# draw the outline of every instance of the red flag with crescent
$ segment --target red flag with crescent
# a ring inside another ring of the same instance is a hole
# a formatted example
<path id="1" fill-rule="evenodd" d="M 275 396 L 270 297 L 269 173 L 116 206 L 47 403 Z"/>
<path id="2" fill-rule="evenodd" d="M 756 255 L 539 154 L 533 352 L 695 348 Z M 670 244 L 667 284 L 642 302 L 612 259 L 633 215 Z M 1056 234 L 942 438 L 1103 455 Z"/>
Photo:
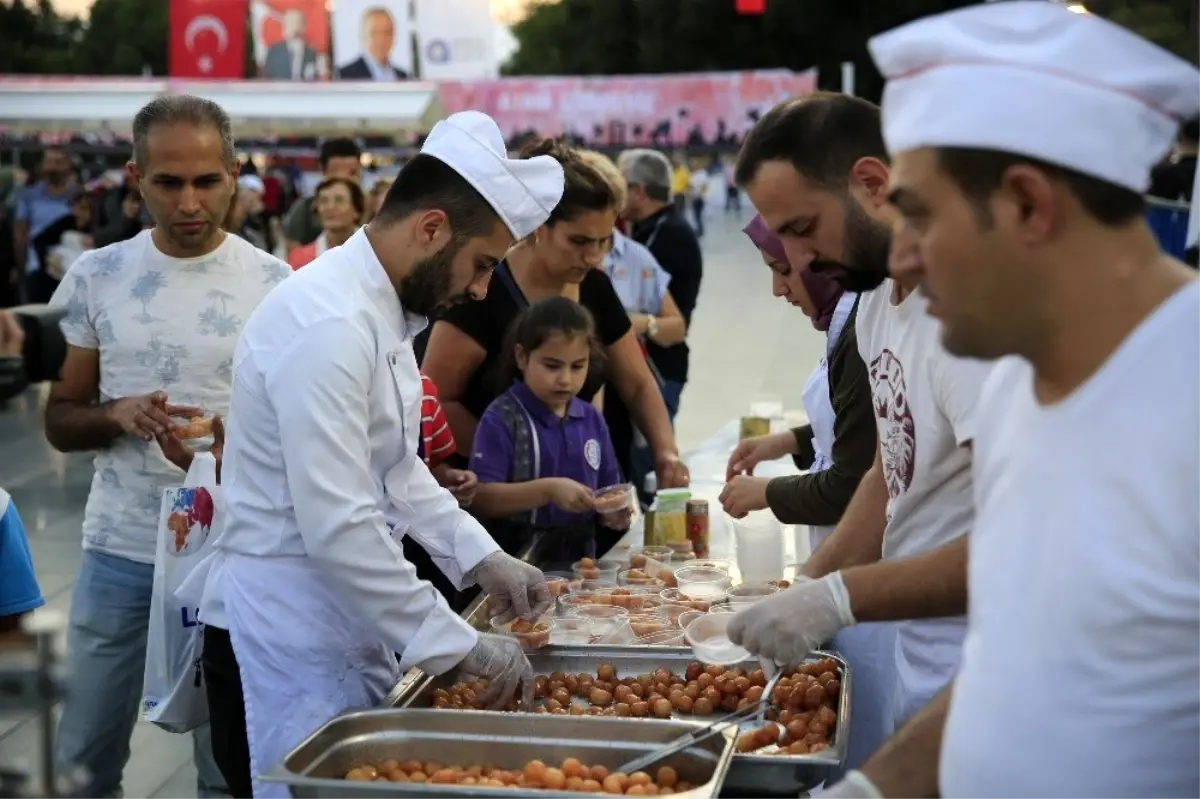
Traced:
<path id="1" fill-rule="evenodd" d="M 249 0 L 170 0 L 170 28 L 169 73 L 171 77 L 182 78 L 244 79 L 245 33 L 249 12 Z"/>

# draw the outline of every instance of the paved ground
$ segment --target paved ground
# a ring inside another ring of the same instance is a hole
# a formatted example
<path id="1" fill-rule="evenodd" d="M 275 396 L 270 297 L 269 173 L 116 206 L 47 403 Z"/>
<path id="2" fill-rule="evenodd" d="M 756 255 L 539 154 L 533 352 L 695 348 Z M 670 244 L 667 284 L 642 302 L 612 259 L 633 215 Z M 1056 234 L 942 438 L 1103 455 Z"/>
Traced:
<path id="1" fill-rule="evenodd" d="M 677 432 L 684 450 L 695 446 L 741 413 L 756 395 L 771 394 L 781 397 L 786 408 L 798 407 L 805 377 L 821 356 L 822 339 L 797 310 L 770 296 L 769 276 L 757 253 L 739 231 L 745 219 L 713 214 L 704 244 L 706 273 L 690 337 L 692 352 L 691 380 L 684 394 Z M 11 493 L 25 520 L 38 576 L 50 606 L 65 611 L 79 561 L 81 517 L 92 472 L 87 455 L 63 456 L 44 443 L 39 420 L 42 394 L 32 390 L 0 412 L 0 484 Z M 125 773 L 125 793 L 131 797 L 194 797 L 195 781 L 189 738 L 165 733 L 145 722 L 139 724 L 133 740 L 133 757 Z M 0 764 L 21 760 L 31 764 L 36 754 L 37 728 L 25 717 L 0 715 Z"/>

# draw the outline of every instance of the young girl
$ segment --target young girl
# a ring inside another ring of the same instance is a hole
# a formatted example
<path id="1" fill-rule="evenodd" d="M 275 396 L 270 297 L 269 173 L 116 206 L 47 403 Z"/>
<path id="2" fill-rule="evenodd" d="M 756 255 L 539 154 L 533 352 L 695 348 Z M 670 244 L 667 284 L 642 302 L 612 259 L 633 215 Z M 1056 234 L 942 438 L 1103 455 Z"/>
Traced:
<path id="1" fill-rule="evenodd" d="M 506 551 L 518 555 L 539 532 L 542 540 L 533 559 L 541 567 L 563 566 L 583 557 L 594 557 L 597 519 L 593 498 L 595 490 L 620 483 L 620 472 L 602 413 L 577 397 L 596 358 L 594 323 L 588 310 L 571 300 L 557 296 L 531 305 L 518 316 L 509 333 L 501 377 L 510 387 L 486 408 L 475 434 L 471 466 L 479 481 L 473 508 Z M 603 518 L 602 524 L 619 530 L 629 526 L 628 513 Z"/>

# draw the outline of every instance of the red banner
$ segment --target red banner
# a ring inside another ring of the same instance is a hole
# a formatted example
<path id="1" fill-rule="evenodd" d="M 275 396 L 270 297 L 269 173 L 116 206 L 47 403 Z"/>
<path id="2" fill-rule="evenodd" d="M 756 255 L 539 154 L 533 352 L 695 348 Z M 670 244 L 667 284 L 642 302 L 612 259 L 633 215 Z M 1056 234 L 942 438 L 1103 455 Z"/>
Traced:
<path id="1" fill-rule="evenodd" d="M 492 116 L 507 139 L 530 132 L 545 136 L 574 135 L 593 146 L 653 146 L 658 147 L 736 144 L 763 113 L 784 99 L 813 92 L 816 87 L 816 70 L 797 73 L 785 70 L 645 76 L 510 78 L 466 82 L 444 81 L 439 83 L 439 97 L 446 114 L 473 108 Z"/>
<path id="2" fill-rule="evenodd" d="M 766 13 L 766 0 L 736 0 L 735 10 L 740 14 L 751 15 L 761 15 Z"/>
<path id="3" fill-rule="evenodd" d="M 170 28 L 169 71 L 170 77 L 185 78 L 244 79 L 245 32 L 249 9 L 248 0 L 170 0 Z"/>

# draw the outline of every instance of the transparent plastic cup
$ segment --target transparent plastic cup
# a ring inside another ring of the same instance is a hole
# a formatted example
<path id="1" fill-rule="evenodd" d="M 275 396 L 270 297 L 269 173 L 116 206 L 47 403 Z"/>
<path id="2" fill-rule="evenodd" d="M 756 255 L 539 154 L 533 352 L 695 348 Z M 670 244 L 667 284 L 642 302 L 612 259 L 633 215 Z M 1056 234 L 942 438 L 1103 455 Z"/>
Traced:
<path id="1" fill-rule="evenodd" d="M 665 564 L 671 562 L 674 552 L 672 548 L 667 546 L 649 545 L 635 548 L 630 551 L 630 566 L 634 568 L 641 568 L 644 564 L 647 558 L 655 560 Z M 641 563 L 637 562 L 640 555 Z"/>
<path id="2" fill-rule="evenodd" d="M 679 630 L 666 630 L 668 631 L 657 632 L 636 638 L 628 645 L 637 647 L 658 646 L 668 646 L 677 647 L 686 646 L 686 644 L 683 632 Z"/>
<path id="3" fill-rule="evenodd" d="M 575 579 L 575 575 L 570 572 L 556 571 L 544 572 L 544 573 L 551 595 L 555 597 L 569 592 L 571 581 Z"/>
<path id="4" fill-rule="evenodd" d="M 663 616 L 655 615 L 630 615 L 626 621 L 634 638 L 639 638 L 644 636 L 679 629 Z"/>
<path id="5" fill-rule="evenodd" d="M 665 586 L 665 581 L 651 575 L 640 569 L 631 568 L 620 571 L 617 575 L 617 584 L 620 586 L 642 586 L 655 588 L 657 590 L 662 590 Z"/>
<path id="6" fill-rule="evenodd" d="M 728 603 L 736 607 L 747 607 L 763 599 L 779 592 L 779 586 L 768 583 L 744 583 L 731 588 L 727 592 Z"/>
<path id="7" fill-rule="evenodd" d="M 679 592 L 684 598 L 714 602 L 722 601 L 732 582 L 728 571 L 722 568 L 698 566 L 678 569 L 675 573 L 675 577 Z"/>
<path id="8" fill-rule="evenodd" d="M 579 578 L 585 580 L 594 580 L 612 585 L 616 584 L 617 573 L 624 568 L 623 564 L 614 560 L 603 560 L 583 559 L 572 564 L 572 571 Z"/>
<path id="9" fill-rule="evenodd" d="M 573 608 L 569 613 L 570 617 L 582 618 L 591 622 L 594 636 L 603 637 L 608 635 L 629 617 L 629 613 L 624 609 L 609 605 L 599 605 L 589 606 L 585 605 Z"/>
<path id="10" fill-rule="evenodd" d="M 728 666 L 749 659 L 750 655 L 748 650 L 733 643 L 728 637 L 727 627 L 733 616 L 725 613 L 717 614 L 709 613 L 692 621 L 684 631 L 685 638 L 692 647 L 694 653 L 701 662 L 712 665 Z"/>
<path id="11" fill-rule="evenodd" d="M 520 642 L 524 649 L 538 649 L 550 644 L 551 630 L 549 619 L 540 619 L 535 622 L 529 622 L 519 619 L 501 624 L 494 618 L 491 623 L 493 632 L 515 638 Z M 513 629 L 516 624 L 518 629 Z"/>
<path id="12" fill-rule="evenodd" d="M 703 559 L 691 559 L 680 564 L 678 568 L 687 568 L 700 567 L 724 569 L 728 572 L 732 571 L 734 563 L 730 560 L 722 559 L 707 558 Z"/>
<path id="13" fill-rule="evenodd" d="M 619 528 L 628 522 L 636 505 L 634 489 L 632 483 L 624 483 L 595 489 L 593 493 L 593 504 L 601 522 L 611 527 Z"/>
<path id="14" fill-rule="evenodd" d="M 684 605 L 690 609 L 704 612 L 708 611 L 713 604 L 713 601 L 701 600 L 694 600 L 683 596 L 678 589 L 672 588 L 663 590 L 658 596 L 665 602 Z"/>
<path id="15" fill-rule="evenodd" d="M 701 616 L 706 615 L 705 611 L 692 610 L 680 614 L 678 620 L 678 625 L 681 630 L 686 628 L 690 623 Z"/>
<path id="16" fill-rule="evenodd" d="M 758 583 L 764 583 L 782 579 L 784 574 L 785 548 L 782 527 L 770 511 L 756 511 L 741 519 L 732 519 L 738 568 L 744 581 Z"/>
<path id="17" fill-rule="evenodd" d="M 564 618 L 555 618 L 550 622 L 549 643 L 556 646 L 578 646 L 591 644 L 595 636 L 593 626 L 590 620 L 577 617 L 566 617 Z"/>
<path id="18" fill-rule="evenodd" d="M 609 595 L 596 592 L 579 592 L 565 594 L 558 596 L 555 601 L 555 615 L 560 618 L 570 616 L 575 609 L 583 607 L 602 606 L 611 605 L 611 599 Z"/>
<path id="19" fill-rule="evenodd" d="M 727 602 L 712 605 L 708 612 L 711 614 L 736 614 L 743 608 L 731 604 Z"/>

